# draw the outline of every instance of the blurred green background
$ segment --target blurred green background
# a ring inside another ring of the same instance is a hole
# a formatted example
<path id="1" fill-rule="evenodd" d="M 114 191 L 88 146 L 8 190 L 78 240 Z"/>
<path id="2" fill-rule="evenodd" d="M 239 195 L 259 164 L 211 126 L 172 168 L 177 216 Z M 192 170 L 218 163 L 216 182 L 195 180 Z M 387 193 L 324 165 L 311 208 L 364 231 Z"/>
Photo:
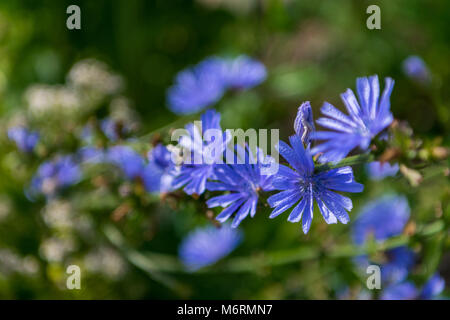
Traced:
<path id="1" fill-rule="evenodd" d="M 103 98 L 94 111 L 85 113 L 80 120 L 65 117 L 35 120 L 36 125 L 44 125 L 47 136 L 70 132 L 63 142 L 53 139 L 55 148 L 74 150 L 69 136 L 88 119 L 105 115 L 113 99 L 124 97 L 139 123 L 137 136 L 145 134 L 178 119 L 166 107 L 166 92 L 177 72 L 211 55 L 230 55 L 247 54 L 261 60 L 268 68 L 268 80 L 254 90 L 224 97 L 216 107 L 223 113 L 223 128 L 280 128 L 280 138 L 285 139 L 292 131 L 293 118 L 301 102 L 310 99 L 316 119 L 323 101 L 342 106 L 338 95 L 347 88 L 354 88 L 356 77 L 377 74 L 382 78 L 389 76 L 397 80 L 391 100 L 394 117 L 408 121 L 415 134 L 426 140 L 441 139 L 441 144 L 448 145 L 450 126 L 450 2 L 445 0 L 427 1 L 423 0 L 373 1 L 352 0 L 334 1 L 254 0 L 164 0 L 156 1 L 134 0 L 59 1 L 53 0 L 2 0 L 0 4 L 0 108 L 2 128 L 0 166 L 0 298 L 50 299 L 109 298 L 260 298 L 283 299 L 290 298 L 319 299 L 336 298 L 339 289 L 348 286 L 357 288 L 362 285 L 349 257 L 330 259 L 316 258 L 270 266 L 260 262 L 267 252 L 288 252 L 303 247 L 320 249 L 326 246 L 349 242 L 349 225 L 327 225 L 320 219 L 315 219 L 310 234 L 304 236 L 299 225 L 287 223 L 284 219 L 267 220 L 268 212 L 262 212 L 242 224 L 246 240 L 232 255 L 250 257 L 248 270 L 236 272 L 224 270 L 209 273 L 157 272 L 145 263 L 176 256 L 178 245 L 185 234 L 196 226 L 210 223 L 198 206 L 190 200 L 173 207 L 150 196 L 137 201 L 121 197 L 120 192 L 95 188 L 101 181 L 85 181 L 64 200 L 50 204 L 42 200 L 30 202 L 23 192 L 37 163 L 35 159 L 21 159 L 5 135 L 5 129 L 27 110 L 26 91 L 34 84 L 64 85 L 68 71 L 78 61 L 92 58 L 103 62 L 123 78 L 124 86 L 118 97 Z M 365 203 L 388 191 L 406 194 L 412 209 L 412 217 L 418 224 L 434 221 L 439 204 L 445 213 L 449 193 L 448 174 L 430 170 L 423 173 L 427 179 L 418 188 L 412 188 L 402 178 L 375 183 L 368 181 L 363 170 L 357 170 L 357 180 L 365 183 L 365 193 L 352 197 L 354 203 L 352 218 Z M 449 247 L 446 231 L 434 237 L 413 244 L 423 258 L 415 274 L 423 278 L 438 267 L 442 275 L 450 282 L 450 256 L 445 254 Z M 433 76 L 432 86 L 424 87 L 407 78 L 402 71 L 402 61 L 410 55 L 419 55 L 427 64 Z M 65 267 L 72 263 L 82 265 L 82 289 L 70 291 L 65 288 Z M 381 30 L 367 30 L 366 7 L 375 3 L 381 7 Z M 81 30 L 68 30 L 66 8 L 73 3 L 81 7 Z M 119 206 L 131 200 L 133 209 L 121 221 L 112 221 L 111 214 Z M 107 229 L 113 223 L 125 245 L 111 244 Z M 139 252 L 152 252 L 156 255 L 141 262 Z M 52 153 L 48 146 L 41 154 Z"/>

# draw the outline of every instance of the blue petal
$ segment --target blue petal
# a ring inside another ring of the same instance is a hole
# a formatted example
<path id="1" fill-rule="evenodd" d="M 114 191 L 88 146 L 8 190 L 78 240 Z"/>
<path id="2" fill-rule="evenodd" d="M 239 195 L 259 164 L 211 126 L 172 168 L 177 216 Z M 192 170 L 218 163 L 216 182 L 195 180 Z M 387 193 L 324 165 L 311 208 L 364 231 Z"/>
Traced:
<path id="1" fill-rule="evenodd" d="M 231 194 L 227 194 L 214 197 L 210 198 L 206 203 L 208 207 L 209 208 L 218 207 L 216 206 L 226 207 L 237 200 L 243 197 L 243 195 L 239 193 L 229 193 Z"/>
<path id="2" fill-rule="evenodd" d="M 309 194 L 305 196 L 307 201 L 302 219 L 302 229 L 305 235 L 306 234 L 307 234 L 310 228 L 313 217 L 313 196 L 312 192 L 309 192 Z"/>
<path id="3" fill-rule="evenodd" d="M 302 213 L 303 213 L 305 209 L 307 204 L 307 200 L 306 197 L 303 197 L 303 198 L 298 204 L 292 211 L 289 216 L 288 219 L 289 222 L 295 223 L 300 221 L 302 217 Z"/>
<path id="4" fill-rule="evenodd" d="M 216 218 L 216 220 L 222 223 L 224 223 L 240 206 L 245 200 L 246 199 L 240 199 L 223 210 Z"/>
<path id="5" fill-rule="evenodd" d="M 320 198 L 317 197 L 315 198 L 318 204 L 319 209 L 321 213 L 327 224 L 333 224 L 337 223 L 337 220 L 335 216 L 326 206 Z"/>

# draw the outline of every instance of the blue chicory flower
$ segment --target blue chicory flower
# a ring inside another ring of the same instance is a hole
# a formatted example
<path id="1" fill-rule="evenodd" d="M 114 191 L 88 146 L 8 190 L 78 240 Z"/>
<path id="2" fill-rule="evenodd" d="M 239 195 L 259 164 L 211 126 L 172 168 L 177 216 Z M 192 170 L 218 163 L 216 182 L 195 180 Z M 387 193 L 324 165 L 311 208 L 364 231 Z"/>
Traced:
<path id="1" fill-rule="evenodd" d="M 8 138 L 15 143 L 18 148 L 23 152 L 29 153 L 33 151 L 36 145 L 39 140 L 39 133 L 35 131 L 31 131 L 25 128 L 20 126 L 9 128 L 8 133 Z"/>
<path id="2" fill-rule="evenodd" d="M 419 298 L 421 299 L 428 300 L 433 298 L 439 295 L 444 290 L 445 286 L 445 280 L 437 273 L 435 273 L 425 284 L 423 287 Z"/>
<path id="3" fill-rule="evenodd" d="M 144 158 L 136 152 L 131 148 L 127 146 L 113 146 L 107 151 L 106 156 L 106 160 L 114 164 L 120 168 L 128 179 L 132 179 L 141 178 L 144 170 L 145 164 Z"/>
<path id="4" fill-rule="evenodd" d="M 258 85 L 264 81 L 267 76 L 267 72 L 265 66 L 261 62 L 251 58 L 245 55 L 241 55 L 233 59 L 225 59 L 225 67 L 223 70 L 223 74 L 224 84 L 226 88 L 237 89 L 249 89 L 254 87 Z"/>
<path id="5" fill-rule="evenodd" d="M 84 146 L 78 150 L 78 155 L 83 163 L 89 163 L 93 164 L 105 162 L 105 152 L 101 149 L 96 147 L 90 146 Z"/>
<path id="6" fill-rule="evenodd" d="M 410 78 L 420 83 L 426 84 L 431 81 L 431 76 L 430 72 L 422 58 L 418 56 L 409 56 L 404 60 L 402 65 L 404 73 Z"/>
<path id="7" fill-rule="evenodd" d="M 157 144 L 148 154 L 148 158 L 149 162 L 146 166 L 143 175 L 144 184 L 146 188 L 149 192 L 156 192 L 163 193 L 168 192 L 172 190 L 172 183 L 174 178 L 177 174 L 177 168 L 172 160 L 171 152 L 162 144 Z"/>
<path id="8" fill-rule="evenodd" d="M 231 59 L 215 57 L 209 57 L 193 67 L 184 70 L 177 74 L 175 84 L 167 90 L 167 95 L 168 105 L 170 110 L 177 114 L 190 114 L 198 112 L 214 104 L 220 100 L 227 89 L 249 89 L 259 84 L 265 80 L 266 76 L 266 69 L 262 63 L 244 55 Z"/>
<path id="9" fill-rule="evenodd" d="M 235 217 L 231 226 L 235 228 L 250 214 L 251 218 L 255 216 L 260 190 L 265 192 L 274 190 L 272 184 L 273 175 L 264 174 L 263 167 L 269 165 L 270 162 L 275 161 L 269 156 L 264 156 L 263 152 L 258 148 L 254 157 L 251 151 L 240 146 L 237 146 L 237 157 L 241 160 L 233 164 L 220 164 L 215 167 L 214 172 L 214 181 L 210 181 L 206 183 L 206 188 L 211 191 L 230 191 L 227 194 L 213 197 L 207 201 L 207 206 L 210 208 L 221 206 L 224 210 L 215 219 L 223 223 L 235 213 Z"/>
<path id="10" fill-rule="evenodd" d="M 217 102 L 223 96 L 225 89 L 223 77 L 223 71 L 225 67 L 223 59 L 212 57 L 205 60 L 193 67 L 182 71 L 176 76 L 175 84 L 168 90 L 167 94 L 168 104 L 171 111 L 177 114 L 190 114 L 195 113 Z"/>
<path id="11" fill-rule="evenodd" d="M 358 245 L 364 245 L 371 235 L 376 242 L 381 242 L 391 237 L 396 236 L 401 234 L 410 216 L 410 209 L 406 198 L 402 196 L 390 195 L 385 195 L 379 199 L 369 203 L 362 210 L 360 214 L 356 219 L 353 225 L 352 232 L 353 241 Z M 385 254 L 386 261 L 381 264 L 381 268 L 382 280 L 386 283 L 398 283 L 406 278 L 415 261 L 415 255 L 413 251 L 405 246 L 400 246 L 386 251 Z M 361 256 L 354 259 L 360 266 L 364 267 L 372 263 L 367 256 Z"/>
<path id="12" fill-rule="evenodd" d="M 62 156 L 51 161 L 47 161 L 41 164 L 38 169 L 31 182 L 30 190 L 30 194 L 33 195 L 42 193 L 47 196 L 53 196 L 59 190 L 70 186 L 77 183 L 81 177 L 81 171 L 79 166 L 71 156 Z"/>
<path id="13" fill-rule="evenodd" d="M 201 268 L 211 265 L 231 253 L 239 244 L 242 241 L 243 235 L 240 230 L 231 228 L 226 225 L 224 225 L 219 228 L 212 226 L 198 228 L 186 236 L 186 237 L 182 242 L 179 249 L 179 256 L 186 268 L 191 271 L 195 271 Z"/>
<path id="14" fill-rule="evenodd" d="M 411 282 L 404 282 L 402 283 L 397 283 L 389 286 L 385 289 L 383 291 L 380 298 L 383 300 L 411 300 L 416 299 L 418 295 L 418 291 L 415 285 Z"/>
<path id="15" fill-rule="evenodd" d="M 381 242 L 391 237 L 401 234 L 410 216 L 410 209 L 406 198 L 402 196 L 392 195 L 386 195 L 378 199 L 367 204 L 361 211 L 361 212 L 353 224 L 352 234 L 354 242 L 358 245 L 363 245 L 371 234 L 377 242 Z"/>
<path id="16" fill-rule="evenodd" d="M 229 132 L 222 133 L 220 125 L 220 113 L 213 110 L 207 110 L 201 117 L 201 129 L 191 122 L 185 127 L 190 135 L 181 137 L 179 143 L 189 154 L 188 158 L 189 162 L 185 161 L 181 166 L 179 174 L 173 182 L 173 188 L 176 189 L 185 186 L 183 190 L 190 195 L 195 194 L 200 195 L 205 191 L 206 181 L 214 175 L 214 167 L 219 163 L 223 163 L 223 154 L 230 139 Z M 207 139 L 206 135 L 212 132 L 211 139 Z"/>
<path id="17" fill-rule="evenodd" d="M 440 275 L 436 273 L 425 284 L 422 289 L 417 288 L 412 282 L 408 281 L 409 282 L 398 283 L 387 287 L 383 292 L 381 296 L 381 300 L 413 300 L 417 299 L 422 300 L 428 300 L 436 298 L 443 290 L 445 286 L 445 281 Z"/>
<path id="18" fill-rule="evenodd" d="M 396 163 L 392 165 L 387 162 L 382 163 L 378 161 L 374 161 L 367 164 L 366 165 L 366 170 L 369 176 L 372 180 L 376 180 L 378 181 L 390 176 L 395 176 L 397 173 L 399 169 L 399 165 Z"/>
<path id="19" fill-rule="evenodd" d="M 269 218 L 274 218 L 299 202 L 292 211 L 289 216 L 288 221 L 293 222 L 298 222 L 302 219 L 302 229 L 305 234 L 309 231 L 313 216 L 314 199 L 316 201 L 323 217 L 328 224 L 340 222 L 345 224 L 350 220 L 347 211 L 352 210 L 352 203 L 351 199 L 333 191 L 354 192 L 361 192 L 364 186 L 354 180 L 353 172 L 351 167 L 344 167 L 317 173 L 314 172 L 314 163 L 309 148 L 305 149 L 299 136 L 295 135 L 290 137 L 290 141 L 292 148 L 281 140 L 278 147 L 280 153 L 288 162 L 292 168 L 280 164 L 279 169 L 273 180 L 273 185 L 276 190 L 284 190 L 268 198 L 268 202 L 272 208 L 275 208 Z"/>
<path id="20" fill-rule="evenodd" d="M 113 142 L 117 141 L 124 135 L 130 132 L 130 128 L 125 125 L 124 123 L 120 123 L 110 118 L 104 118 L 100 123 L 100 127 L 103 133 L 109 140 Z"/>
<path id="21" fill-rule="evenodd" d="M 341 96 L 349 115 L 346 115 L 327 102 L 322 106 L 321 111 L 327 117 L 319 118 L 316 122 L 324 127 L 331 129 L 336 131 L 316 131 L 313 135 L 314 140 L 327 140 L 311 150 L 313 154 L 322 154 L 318 161 L 325 162 L 333 161 L 336 162 L 347 156 L 349 152 L 358 147 L 363 150 L 367 150 L 372 139 L 392 123 L 393 117 L 390 111 L 390 97 L 393 87 L 395 81 L 390 78 L 386 78 L 384 91 L 380 97 L 380 90 L 378 76 L 376 75 L 370 77 L 358 78 L 356 83 L 359 102 L 351 89 L 347 89 Z"/>
<path id="22" fill-rule="evenodd" d="M 307 102 L 302 103 L 298 110 L 297 115 L 294 122 L 294 129 L 296 133 L 301 139 L 303 143 L 307 146 L 309 146 L 311 141 L 311 134 L 316 130 L 314 125 L 312 109 L 309 101 L 305 101 Z"/>

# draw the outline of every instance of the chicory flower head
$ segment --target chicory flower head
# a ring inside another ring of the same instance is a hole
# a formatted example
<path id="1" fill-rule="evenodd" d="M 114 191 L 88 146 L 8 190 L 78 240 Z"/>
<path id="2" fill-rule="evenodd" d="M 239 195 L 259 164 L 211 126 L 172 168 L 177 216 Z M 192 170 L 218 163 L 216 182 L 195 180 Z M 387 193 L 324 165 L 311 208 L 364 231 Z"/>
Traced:
<path id="1" fill-rule="evenodd" d="M 203 109 L 214 104 L 221 99 L 226 90 L 231 89 L 235 89 L 242 90 L 251 88 L 259 84 L 265 80 L 266 76 L 266 69 L 262 63 L 244 55 L 232 59 L 213 57 L 208 58 L 191 68 L 181 71 L 176 77 L 175 83 L 172 87 L 168 89 L 167 96 L 168 104 L 171 111 L 177 114 L 190 114 L 198 112 Z"/>
<path id="2" fill-rule="evenodd" d="M 294 123 L 294 129 L 296 133 L 301 139 L 305 146 L 309 146 L 311 141 L 311 135 L 315 130 L 312 109 L 309 101 L 305 101 L 307 102 L 302 103 L 298 110 Z"/>
<path id="3" fill-rule="evenodd" d="M 47 196 L 52 196 L 58 192 L 59 190 L 77 183 L 81 177 L 81 171 L 79 166 L 71 156 L 62 156 L 51 161 L 47 161 L 41 164 L 31 182 L 30 190 L 30 194 L 33 195 L 42 193 Z"/>
<path id="4" fill-rule="evenodd" d="M 322 154 L 318 160 L 322 162 L 327 162 L 331 161 L 336 162 L 347 156 L 349 152 L 358 147 L 363 150 L 367 150 L 372 139 L 392 123 L 393 117 L 390 111 L 390 97 L 394 84 L 394 80 L 390 78 L 385 78 L 385 87 L 383 92 L 380 97 L 380 89 L 378 75 L 368 77 L 358 78 L 356 83 L 359 102 L 351 89 L 340 95 L 347 109 L 348 115 L 343 113 L 327 102 L 322 106 L 321 111 L 327 117 L 319 118 L 316 122 L 324 127 L 335 131 L 318 131 L 312 134 L 315 140 L 326 140 L 311 150 L 313 154 Z"/>
<path id="5" fill-rule="evenodd" d="M 363 208 L 360 214 L 356 219 L 352 231 L 353 241 L 358 245 L 364 245 L 370 236 L 376 241 L 381 242 L 391 237 L 401 234 L 410 216 L 410 210 L 406 198 L 402 196 L 390 195 L 385 195 L 379 199 L 368 204 Z M 381 265 L 382 280 L 388 283 L 397 283 L 404 280 L 415 263 L 415 253 L 405 245 L 385 251 L 384 255 L 386 259 Z M 361 256 L 354 259 L 360 266 L 364 267 L 372 263 L 367 256 Z"/>
<path id="6" fill-rule="evenodd" d="M 369 176 L 372 180 L 381 180 L 387 177 L 396 175 L 399 169 L 399 165 L 396 163 L 392 165 L 387 162 L 382 163 L 378 161 L 374 161 L 367 164 L 366 165 L 366 170 Z"/>
<path id="7" fill-rule="evenodd" d="M 89 163 L 94 164 L 101 163 L 105 161 L 105 154 L 103 150 L 99 148 L 91 146 L 85 146 L 79 149 L 77 154 L 83 163 Z"/>
<path id="8" fill-rule="evenodd" d="M 15 143 L 18 148 L 23 152 L 29 153 L 33 151 L 36 145 L 39 140 L 39 133 L 35 131 L 31 131 L 25 128 L 20 126 L 9 128 L 8 133 L 8 138 Z"/>
<path id="9" fill-rule="evenodd" d="M 352 210 L 352 203 L 351 199 L 335 192 L 336 191 L 349 192 L 361 192 L 363 189 L 363 185 L 355 181 L 351 167 L 344 167 L 330 170 L 318 173 L 314 172 L 314 164 L 309 148 L 305 149 L 301 139 L 297 134 L 289 138 L 292 147 L 280 140 L 278 148 L 280 154 L 285 158 L 292 168 L 280 164 L 279 169 L 273 180 L 273 185 L 276 190 L 284 190 L 268 198 L 268 202 L 272 208 L 275 208 L 269 218 L 275 217 L 297 204 L 291 212 L 287 221 L 294 222 L 298 222 L 302 219 L 302 229 L 305 234 L 309 231 L 313 216 L 314 199 L 316 201 L 323 217 L 328 224 L 340 222 L 345 224 L 350 220 L 347 211 Z"/>
<path id="10" fill-rule="evenodd" d="M 106 160 L 119 167 L 124 173 L 127 178 L 131 180 L 133 179 L 140 178 L 144 170 L 145 163 L 143 157 L 131 148 L 127 146 L 113 146 L 107 151 L 106 156 Z"/>
<path id="11" fill-rule="evenodd" d="M 435 273 L 425 284 L 422 289 L 420 296 L 421 299 L 432 299 L 432 298 L 437 296 L 444 290 L 445 286 L 445 280 L 437 273 Z"/>
<path id="12" fill-rule="evenodd" d="M 230 134 L 227 132 L 223 134 L 220 125 L 220 113 L 213 110 L 209 110 L 201 115 L 201 129 L 191 122 L 186 127 L 188 134 L 181 137 L 179 143 L 182 148 L 184 148 L 188 155 L 181 166 L 179 174 L 173 182 L 173 188 L 176 189 L 185 186 L 183 190 L 189 195 L 195 194 L 200 195 L 205 191 L 206 181 L 214 175 L 214 167 L 219 163 L 223 163 L 223 154 L 230 139 Z"/>
<path id="13" fill-rule="evenodd" d="M 245 55 L 241 55 L 233 59 L 225 59 L 225 67 L 223 70 L 223 74 L 224 84 L 226 88 L 237 89 L 249 89 L 258 85 L 265 80 L 267 76 L 267 72 L 265 66 L 261 62 L 251 58 Z"/>
<path id="14" fill-rule="evenodd" d="M 411 282 L 405 282 L 391 285 L 386 288 L 383 292 L 381 296 L 382 300 L 427 300 L 435 298 L 442 292 L 445 286 L 445 281 L 440 275 L 436 273 L 429 279 L 422 289 L 418 288 Z"/>
<path id="15" fill-rule="evenodd" d="M 223 59 L 212 57 L 205 60 L 193 67 L 182 71 L 177 75 L 175 83 L 167 92 L 167 97 L 170 110 L 177 114 L 189 114 L 197 112 L 217 102 L 223 96 L 225 89 L 223 77 L 223 72 L 225 64 Z"/>
<path id="16" fill-rule="evenodd" d="M 425 84 L 431 82 L 431 75 L 429 70 L 422 58 L 418 56 L 410 56 L 404 60 L 402 65 L 404 73 L 410 78 L 420 83 Z"/>
<path id="17" fill-rule="evenodd" d="M 110 118 L 104 118 L 100 123 L 100 127 L 103 133 L 109 140 L 113 142 L 117 141 L 124 135 L 130 132 L 130 128 L 123 123 Z"/>
<path id="18" fill-rule="evenodd" d="M 158 143 L 148 154 L 148 158 L 149 162 L 146 166 L 143 175 L 144 184 L 146 188 L 149 192 L 156 192 L 163 193 L 168 192 L 172 190 L 172 182 L 174 178 L 177 173 L 177 168 L 172 160 L 171 153 L 164 145 Z"/>
<path id="19" fill-rule="evenodd" d="M 355 221 L 353 225 L 352 235 L 354 241 L 357 245 L 361 245 L 365 243 L 369 236 L 373 236 L 377 242 L 381 242 L 391 237 L 401 234 L 410 216 L 410 209 L 406 198 L 402 196 L 390 195 L 385 195 L 379 199 L 368 203 L 362 210 L 360 214 Z"/>
<path id="20" fill-rule="evenodd" d="M 252 153 L 248 148 L 244 149 L 242 146 L 237 146 L 237 156 L 241 161 L 234 164 L 220 164 L 215 167 L 214 172 L 214 181 L 207 182 L 206 188 L 211 191 L 229 191 L 228 194 L 212 197 L 206 202 L 209 208 L 221 206 L 224 210 L 215 219 L 223 223 L 235 213 L 235 217 L 231 226 L 235 228 L 250 214 L 251 218 L 255 216 L 260 191 L 270 191 L 274 190 L 272 184 L 273 175 L 263 174 L 263 167 L 269 165 L 270 162 L 275 161 L 269 156 L 265 156 L 262 151 L 258 148 L 254 157 Z"/>
<path id="21" fill-rule="evenodd" d="M 242 241 L 243 235 L 240 230 L 231 228 L 226 225 L 224 225 L 219 228 L 211 226 L 200 228 L 198 228 L 189 234 L 182 242 L 179 249 L 179 257 L 188 270 L 195 271 L 203 267 L 211 265 L 231 253 L 239 244 Z"/>

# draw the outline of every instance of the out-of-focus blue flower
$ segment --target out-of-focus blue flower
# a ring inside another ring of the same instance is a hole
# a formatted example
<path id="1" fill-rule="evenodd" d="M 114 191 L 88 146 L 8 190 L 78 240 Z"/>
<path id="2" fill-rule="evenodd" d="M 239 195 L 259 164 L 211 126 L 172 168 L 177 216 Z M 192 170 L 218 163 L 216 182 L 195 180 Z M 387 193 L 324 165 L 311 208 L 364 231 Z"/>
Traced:
<path id="1" fill-rule="evenodd" d="M 219 207 L 226 208 L 215 218 L 222 223 L 236 213 L 235 217 L 231 226 L 235 228 L 250 214 L 251 218 L 255 216 L 258 200 L 258 191 L 273 191 L 272 181 L 273 175 L 262 175 L 262 167 L 269 164 L 273 159 L 269 156 L 264 156 L 263 152 L 258 148 L 256 151 L 256 156 L 253 156 L 251 151 L 240 146 L 237 146 L 237 157 L 241 161 L 234 164 L 220 164 L 215 167 L 214 176 L 216 181 L 210 181 L 206 183 L 206 188 L 211 191 L 229 191 L 230 193 L 210 198 L 207 202 L 209 208 L 221 206 Z"/>
<path id="2" fill-rule="evenodd" d="M 105 154 L 103 150 L 95 147 L 90 146 L 87 146 L 83 147 L 78 150 L 78 154 L 82 162 L 87 163 L 100 163 L 105 161 Z"/>
<path id="3" fill-rule="evenodd" d="M 311 139 L 311 133 L 315 131 L 312 109 L 309 101 L 305 101 L 298 109 L 297 115 L 294 122 L 294 129 L 297 135 L 299 135 L 303 143 L 307 146 L 309 146 Z"/>
<path id="4" fill-rule="evenodd" d="M 225 67 L 224 59 L 213 57 L 205 60 L 193 67 L 182 71 L 176 76 L 175 84 L 168 89 L 167 96 L 169 107 L 171 111 L 177 114 L 189 114 L 197 112 L 217 102 L 222 96 L 226 88 L 224 84 L 223 74 Z"/>
<path id="5" fill-rule="evenodd" d="M 230 138 L 228 133 L 222 133 L 220 125 L 220 113 L 213 110 L 207 110 L 201 117 L 201 132 L 198 127 L 191 123 L 186 126 L 189 136 L 184 136 L 180 138 L 179 144 L 189 152 L 190 163 L 184 163 L 181 167 L 179 175 L 173 182 L 173 188 L 176 189 L 185 186 L 183 190 L 188 194 L 195 194 L 199 195 L 204 192 L 206 185 L 206 180 L 214 176 L 214 167 L 219 163 L 223 163 L 223 154 L 226 148 Z M 208 139 L 205 135 L 217 133 L 213 140 L 213 135 Z"/>
<path id="6" fill-rule="evenodd" d="M 430 72 L 422 58 L 418 56 L 409 56 L 404 60 L 402 65 L 404 73 L 410 78 L 418 82 L 425 84 L 431 82 L 431 76 Z"/>
<path id="7" fill-rule="evenodd" d="M 399 169 L 399 165 L 396 163 L 392 165 L 387 162 L 382 163 L 378 161 L 374 161 L 367 164 L 366 165 L 366 170 L 369 176 L 372 180 L 381 180 L 387 177 L 396 175 Z"/>
<path id="8" fill-rule="evenodd" d="M 103 119 L 100 123 L 100 127 L 102 131 L 108 139 L 112 141 L 116 141 L 119 139 L 119 135 L 117 131 L 118 130 L 116 122 L 111 119 L 107 118 Z"/>
<path id="9" fill-rule="evenodd" d="M 423 287 L 422 290 L 418 289 L 412 282 L 405 282 L 392 285 L 386 288 L 381 295 L 381 299 L 386 300 L 412 300 L 416 299 L 423 300 L 427 300 L 435 298 L 442 292 L 445 286 L 445 281 L 440 275 L 436 273 L 431 277 Z"/>
<path id="10" fill-rule="evenodd" d="M 319 118 L 316 122 L 324 127 L 334 130 L 335 131 L 317 131 L 312 134 L 314 140 L 327 140 L 311 150 L 313 154 L 323 153 L 319 159 L 320 162 L 338 161 L 345 157 L 349 152 L 358 147 L 364 151 L 368 148 L 372 138 L 373 138 L 392 123 L 393 117 L 390 111 L 390 97 L 394 84 L 394 80 L 390 78 L 385 78 L 385 87 L 381 97 L 379 83 L 377 75 L 369 77 L 358 78 L 356 83 L 359 102 L 351 89 L 347 89 L 341 96 L 349 115 L 346 115 L 327 102 L 322 106 L 321 111 L 327 117 Z"/>
<path id="11" fill-rule="evenodd" d="M 30 131 L 23 127 L 17 126 L 9 129 L 8 134 L 9 139 L 15 142 L 16 146 L 23 152 L 27 152 L 28 153 L 33 151 L 35 146 L 39 140 L 39 133 L 35 131 Z"/>
<path id="12" fill-rule="evenodd" d="M 193 67 L 184 70 L 177 74 L 175 83 L 172 87 L 168 89 L 167 96 L 168 104 L 170 110 L 177 114 L 192 114 L 214 104 L 221 99 L 226 90 L 231 89 L 249 89 L 259 84 L 265 80 L 266 76 L 266 69 L 262 63 L 247 56 L 241 55 L 234 59 L 230 59 L 215 57 L 209 57 Z"/>
<path id="13" fill-rule="evenodd" d="M 414 284 L 410 282 L 402 282 L 404 283 L 400 283 L 394 284 L 386 288 L 383 292 L 381 296 L 382 301 L 383 300 L 412 300 L 417 298 L 418 292 L 418 291 Z"/>
<path id="14" fill-rule="evenodd" d="M 422 290 L 419 298 L 422 299 L 426 300 L 431 299 L 437 296 L 444 290 L 445 286 L 445 280 L 437 273 L 435 273 L 425 284 Z"/>
<path id="15" fill-rule="evenodd" d="M 191 271 L 195 271 L 203 267 L 211 265 L 232 252 L 239 244 L 242 240 L 243 236 L 240 230 L 231 228 L 224 224 L 220 229 L 212 226 L 198 228 L 189 234 L 188 234 L 181 244 L 179 250 L 179 256 L 185 266 Z"/>
<path id="16" fill-rule="evenodd" d="M 353 225 L 352 234 L 354 242 L 358 245 L 364 245 L 370 236 L 376 241 L 381 242 L 391 237 L 401 234 L 410 216 L 410 209 L 406 198 L 402 196 L 390 195 L 386 195 L 381 198 L 366 205 L 356 219 Z M 386 261 L 381 264 L 382 280 L 386 283 L 397 283 L 404 280 L 413 266 L 415 261 L 415 253 L 404 245 L 385 252 Z M 367 256 L 362 256 L 355 259 L 358 264 L 364 267 L 371 264 Z"/>
<path id="17" fill-rule="evenodd" d="M 290 141 L 292 148 L 281 140 L 278 147 L 279 152 L 288 162 L 292 168 L 280 164 L 279 169 L 273 180 L 273 185 L 276 190 L 284 190 L 268 198 L 268 202 L 272 208 L 275 208 L 269 218 L 274 218 L 299 202 L 292 211 L 289 216 L 288 221 L 293 222 L 298 222 L 302 219 L 302 228 L 305 235 L 309 230 L 313 216 L 313 210 L 314 200 L 316 201 L 323 217 L 328 224 L 340 222 L 345 224 L 350 220 L 347 211 L 352 210 L 352 203 L 351 199 L 333 191 L 352 192 L 361 192 L 363 189 L 363 185 L 355 181 L 351 167 L 344 167 L 330 170 L 318 173 L 314 173 L 314 163 L 309 148 L 305 150 L 300 137 L 298 135 L 290 136 Z"/>
<path id="18" fill-rule="evenodd" d="M 172 190 L 172 183 L 174 178 L 176 174 L 176 169 L 175 165 L 172 160 L 171 156 L 171 152 L 162 144 L 158 144 L 149 152 L 148 156 L 149 162 L 146 166 L 143 175 L 144 184 L 146 188 L 149 192 L 157 192 L 162 193 L 167 192 Z"/>
<path id="19" fill-rule="evenodd" d="M 143 157 L 136 152 L 131 148 L 127 146 L 112 146 L 107 152 L 106 159 L 120 168 L 128 179 L 135 179 L 141 176 L 144 171 L 145 163 Z"/>
<path id="20" fill-rule="evenodd" d="M 59 190 L 77 183 L 81 177 L 81 172 L 79 166 L 71 156 L 62 156 L 51 161 L 47 161 L 41 164 L 31 181 L 30 192 L 32 195 L 41 193 L 50 196 L 54 195 Z"/>
<path id="21" fill-rule="evenodd" d="M 225 59 L 225 67 L 223 71 L 224 85 L 232 89 L 249 89 L 258 85 L 264 81 L 267 76 L 267 72 L 265 66 L 259 61 L 251 58 L 245 55 L 241 55 L 233 59 Z"/>
<path id="22" fill-rule="evenodd" d="M 414 252 L 406 246 L 401 246 L 386 251 L 384 254 L 387 260 L 380 265 L 382 280 L 386 283 L 397 283 L 406 279 L 410 271 L 414 265 L 416 261 L 416 256 Z"/>
<path id="23" fill-rule="evenodd" d="M 379 265 L 381 272 L 381 278 L 384 285 L 399 283 L 407 278 L 410 271 L 414 265 L 416 261 L 416 257 L 414 252 L 406 246 L 401 246 L 386 251 L 384 254 L 385 261 L 380 264 Z M 363 256 L 359 256 L 354 259 L 355 263 L 363 270 L 366 270 L 368 266 L 377 263 L 369 260 L 368 256 L 364 255 Z"/>
<path id="24" fill-rule="evenodd" d="M 355 221 L 353 225 L 352 234 L 354 242 L 359 245 L 364 244 L 369 236 L 373 236 L 377 242 L 381 242 L 391 237 L 401 234 L 410 216 L 410 209 L 406 198 L 402 196 L 390 195 L 385 195 L 379 199 L 368 203 L 362 210 L 360 214 Z"/>
<path id="25" fill-rule="evenodd" d="M 105 136 L 111 141 L 113 142 L 118 141 L 121 137 L 129 132 L 129 128 L 123 123 L 119 123 L 116 121 L 110 118 L 104 118 L 100 123 L 100 127 Z"/>

